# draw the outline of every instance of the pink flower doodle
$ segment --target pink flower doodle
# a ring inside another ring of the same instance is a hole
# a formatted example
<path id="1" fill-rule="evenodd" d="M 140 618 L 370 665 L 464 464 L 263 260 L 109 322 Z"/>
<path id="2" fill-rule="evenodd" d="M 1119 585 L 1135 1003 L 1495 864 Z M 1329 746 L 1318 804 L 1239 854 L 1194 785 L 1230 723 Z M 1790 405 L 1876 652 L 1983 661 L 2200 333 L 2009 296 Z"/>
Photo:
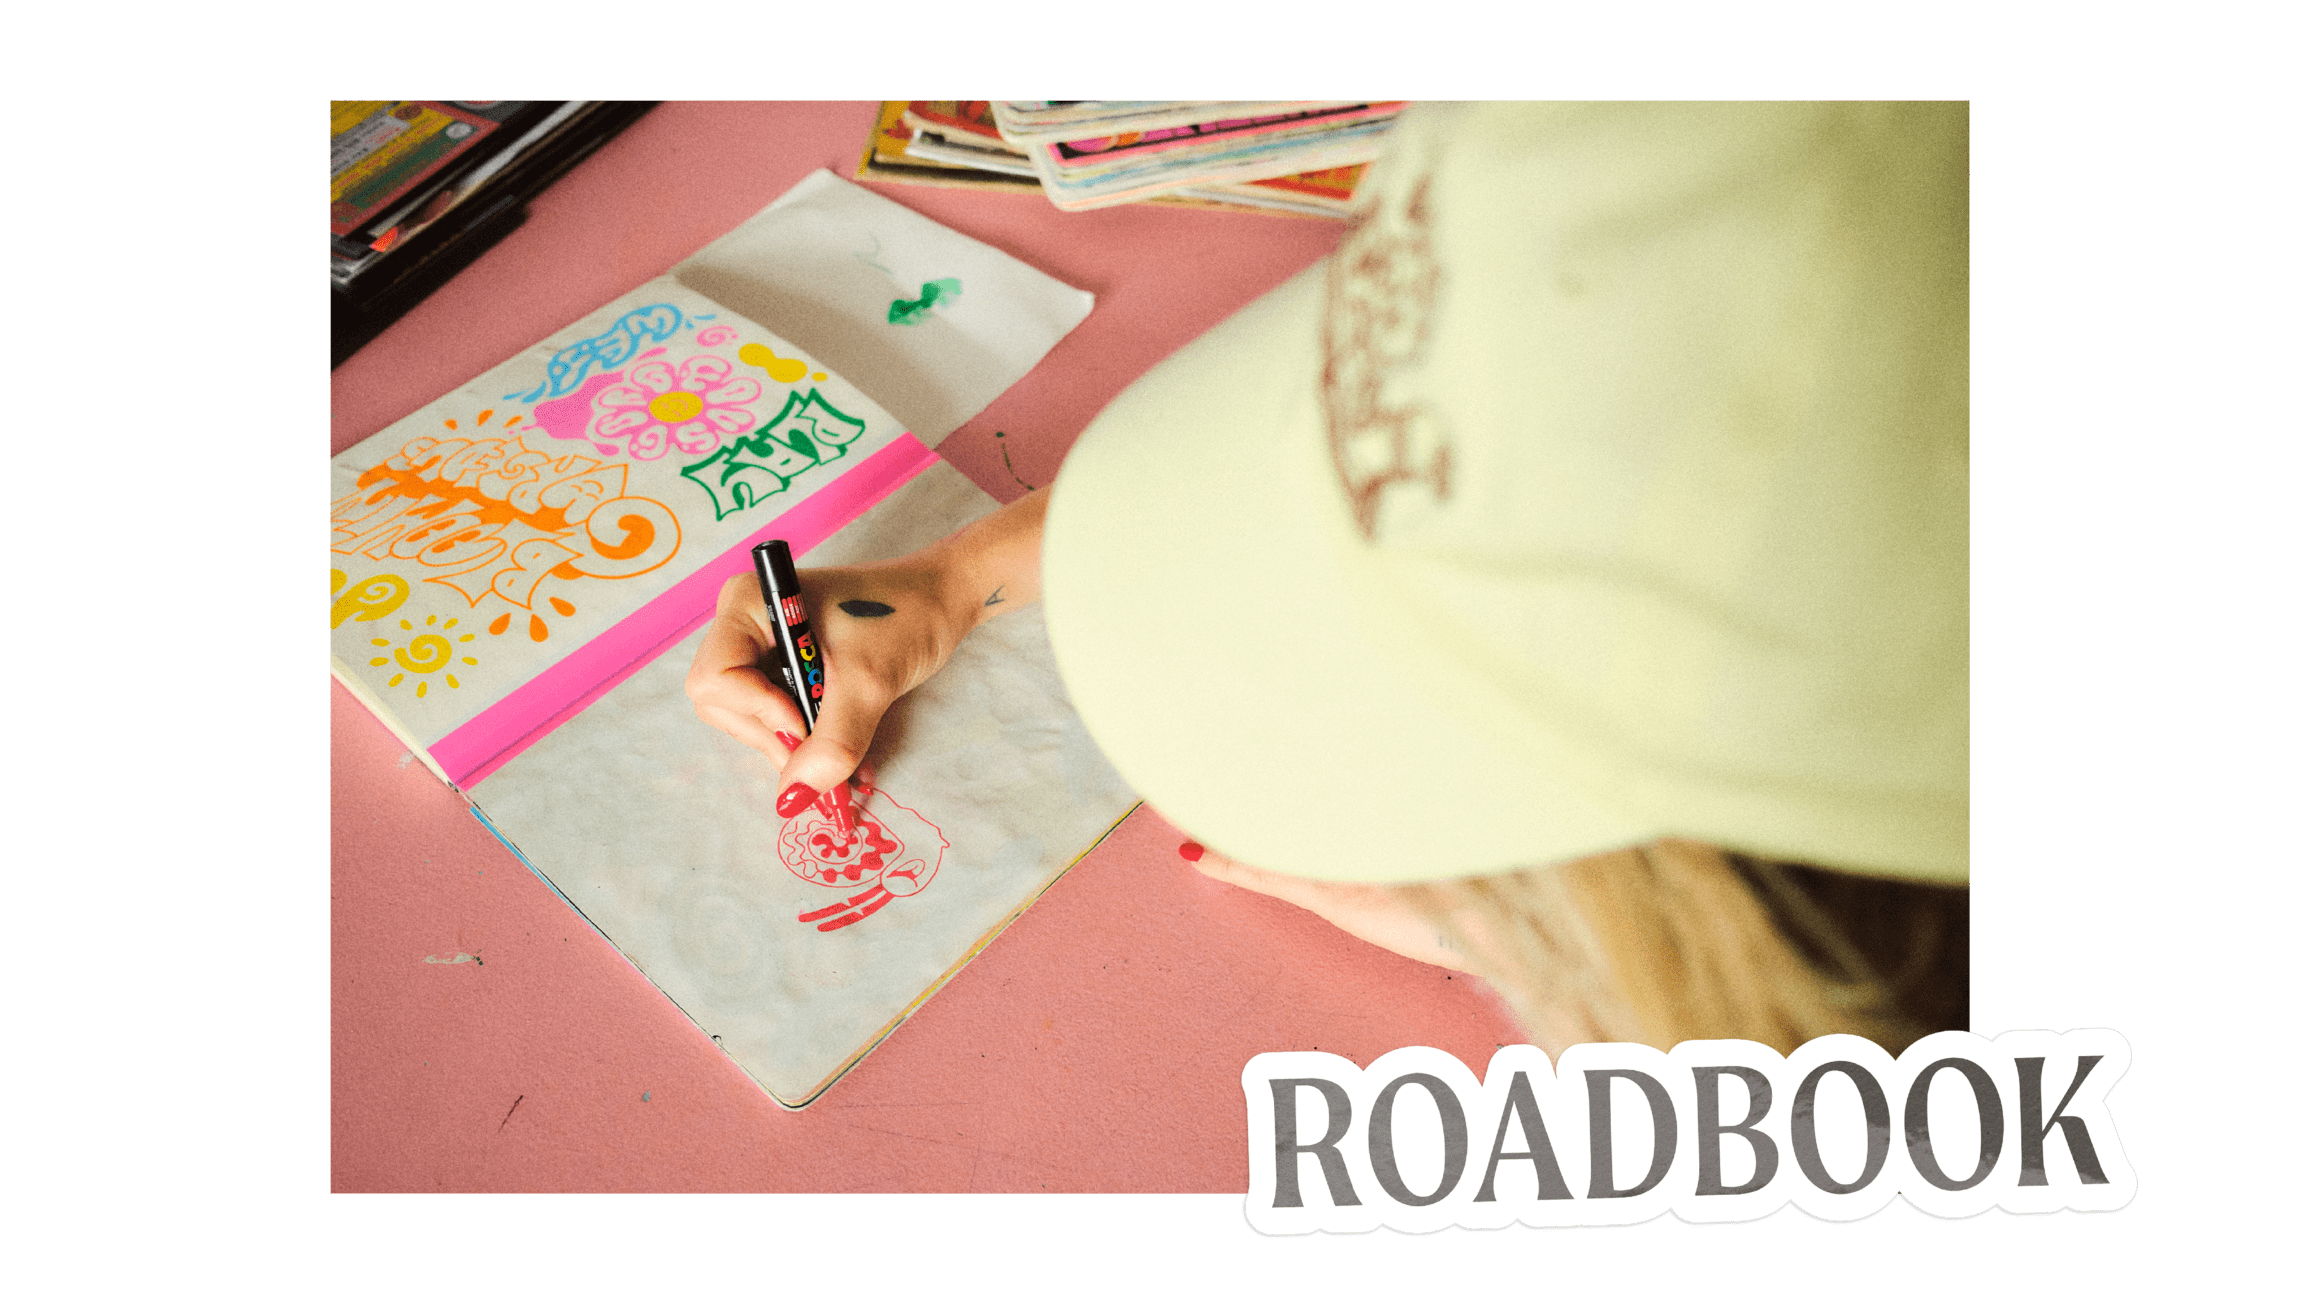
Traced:
<path id="1" fill-rule="evenodd" d="M 633 459 L 652 460 L 674 447 L 683 454 L 700 454 L 716 449 L 721 436 L 736 437 L 754 425 L 757 417 L 746 406 L 762 395 L 761 385 L 751 378 L 734 376 L 734 363 L 717 355 L 699 353 L 676 366 L 661 360 L 636 364 L 623 379 L 598 391 L 591 401 L 594 417 L 587 433 L 604 452 L 612 452 L 611 444 L 624 444 Z"/>

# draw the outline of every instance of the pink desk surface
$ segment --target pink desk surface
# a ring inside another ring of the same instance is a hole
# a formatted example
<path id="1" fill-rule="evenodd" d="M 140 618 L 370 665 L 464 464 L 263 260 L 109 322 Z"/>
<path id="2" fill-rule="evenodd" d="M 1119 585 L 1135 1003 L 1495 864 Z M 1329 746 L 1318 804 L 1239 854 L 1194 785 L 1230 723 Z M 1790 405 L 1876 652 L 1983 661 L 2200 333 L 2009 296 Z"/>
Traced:
<path id="1" fill-rule="evenodd" d="M 1363 1064 L 1396 1047 L 1421 1043 L 1450 1050 L 1479 1072 L 1496 1046 L 1524 1040 L 1483 987 L 1365 945 L 1297 909 L 1203 879 L 1177 855 L 1182 836 L 1146 809 L 1136 813 L 859 1066 L 804 1111 L 781 1110 L 596 933 L 503 849 L 382 725 L 336 686 L 332 714 L 332 1178 L 337 1191 L 1244 1192 L 1246 1176 L 1242 1065 L 1256 1052 L 1322 1049 Z M 663 272 L 819 167 L 850 175 L 873 115 L 871 103 L 664 104 L 539 197 L 528 223 L 333 374 L 331 453 L 340 451 L 607 300 Z M 1069 445 L 1105 402 L 1156 361 L 1336 245 L 1340 223 L 1138 206 L 1069 216 L 1033 196 L 875 184 L 883 195 L 1098 295 L 1096 311 L 1032 373 L 941 447 L 948 459 L 1000 500 L 1051 481 Z"/>

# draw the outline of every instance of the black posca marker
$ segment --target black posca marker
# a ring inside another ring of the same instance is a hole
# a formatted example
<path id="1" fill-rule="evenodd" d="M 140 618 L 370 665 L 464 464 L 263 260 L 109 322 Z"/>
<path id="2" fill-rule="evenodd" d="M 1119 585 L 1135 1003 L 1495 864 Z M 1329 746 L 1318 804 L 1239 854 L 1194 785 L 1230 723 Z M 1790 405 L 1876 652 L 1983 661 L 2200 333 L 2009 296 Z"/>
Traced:
<path id="1" fill-rule="evenodd" d="M 754 546 L 752 550 L 758 581 L 783 654 L 786 688 L 792 693 L 809 734 L 816 721 L 824 680 L 822 653 L 812 634 L 789 546 L 783 540 L 769 540 Z"/>
<path id="2" fill-rule="evenodd" d="M 824 655 L 811 630 L 790 549 L 786 541 L 768 540 L 752 548 L 755 569 L 783 659 L 784 684 L 795 700 L 807 732 L 813 732 L 824 687 Z M 852 840 L 856 829 L 855 812 L 843 781 L 822 799 L 821 808 L 846 839 Z"/>

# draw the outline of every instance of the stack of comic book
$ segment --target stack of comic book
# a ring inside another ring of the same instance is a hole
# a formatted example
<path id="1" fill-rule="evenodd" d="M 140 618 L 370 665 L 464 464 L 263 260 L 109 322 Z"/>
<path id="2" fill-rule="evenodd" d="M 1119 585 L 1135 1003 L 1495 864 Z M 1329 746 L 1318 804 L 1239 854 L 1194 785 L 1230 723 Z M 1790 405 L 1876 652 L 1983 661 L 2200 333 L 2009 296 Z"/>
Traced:
<path id="1" fill-rule="evenodd" d="M 1401 104 L 1316 102 L 1082 102 L 894 101 L 884 105 L 857 178 L 1043 192 L 1063 210 L 1085 210 L 1138 201 L 1338 218 Z"/>
<path id="2" fill-rule="evenodd" d="M 1372 161 L 1403 102 L 1213 102 L 1145 103 L 998 101 L 990 105 L 1001 136 L 1029 159 L 1052 202 L 1063 210 L 1084 210 L 1131 201 L 1162 192 L 1208 185 L 1233 185 Z"/>
<path id="3" fill-rule="evenodd" d="M 338 363 L 520 224 L 532 197 L 645 112 L 650 104 L 597 101 L 331 101 L 331 286 L 333 294 L 333 362 Z"/>

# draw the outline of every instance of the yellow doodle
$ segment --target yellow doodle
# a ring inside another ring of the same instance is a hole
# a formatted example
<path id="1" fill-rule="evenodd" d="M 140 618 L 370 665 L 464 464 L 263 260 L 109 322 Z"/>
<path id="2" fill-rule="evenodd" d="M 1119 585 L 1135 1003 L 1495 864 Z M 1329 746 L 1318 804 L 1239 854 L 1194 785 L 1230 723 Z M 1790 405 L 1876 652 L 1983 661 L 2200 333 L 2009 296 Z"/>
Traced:
<path id="1" fill-rule="evenodd" d="M 380 574 L 364 579 L 337 598 L 332 609 L 332 626 L 340 626 L 348 619 L 371 621 L 379 619 L 397 608 L 407 600 L 409 589 L 404 579 L 394 574 Z M 333 582 L 334 590 L 342 590 L 344 578 L 339 575 Z"/>
<path id="2" fill-rule="evenodd" d="M 793 383 L 806 376 L 810 367 L 806 361 L 797 358 L 777 357 L 771 349 L 759 343 L 749 343 L 739 349 L 738 358 L 744 363 L 764 369 L 771 378 L 782 383 Z"/>

